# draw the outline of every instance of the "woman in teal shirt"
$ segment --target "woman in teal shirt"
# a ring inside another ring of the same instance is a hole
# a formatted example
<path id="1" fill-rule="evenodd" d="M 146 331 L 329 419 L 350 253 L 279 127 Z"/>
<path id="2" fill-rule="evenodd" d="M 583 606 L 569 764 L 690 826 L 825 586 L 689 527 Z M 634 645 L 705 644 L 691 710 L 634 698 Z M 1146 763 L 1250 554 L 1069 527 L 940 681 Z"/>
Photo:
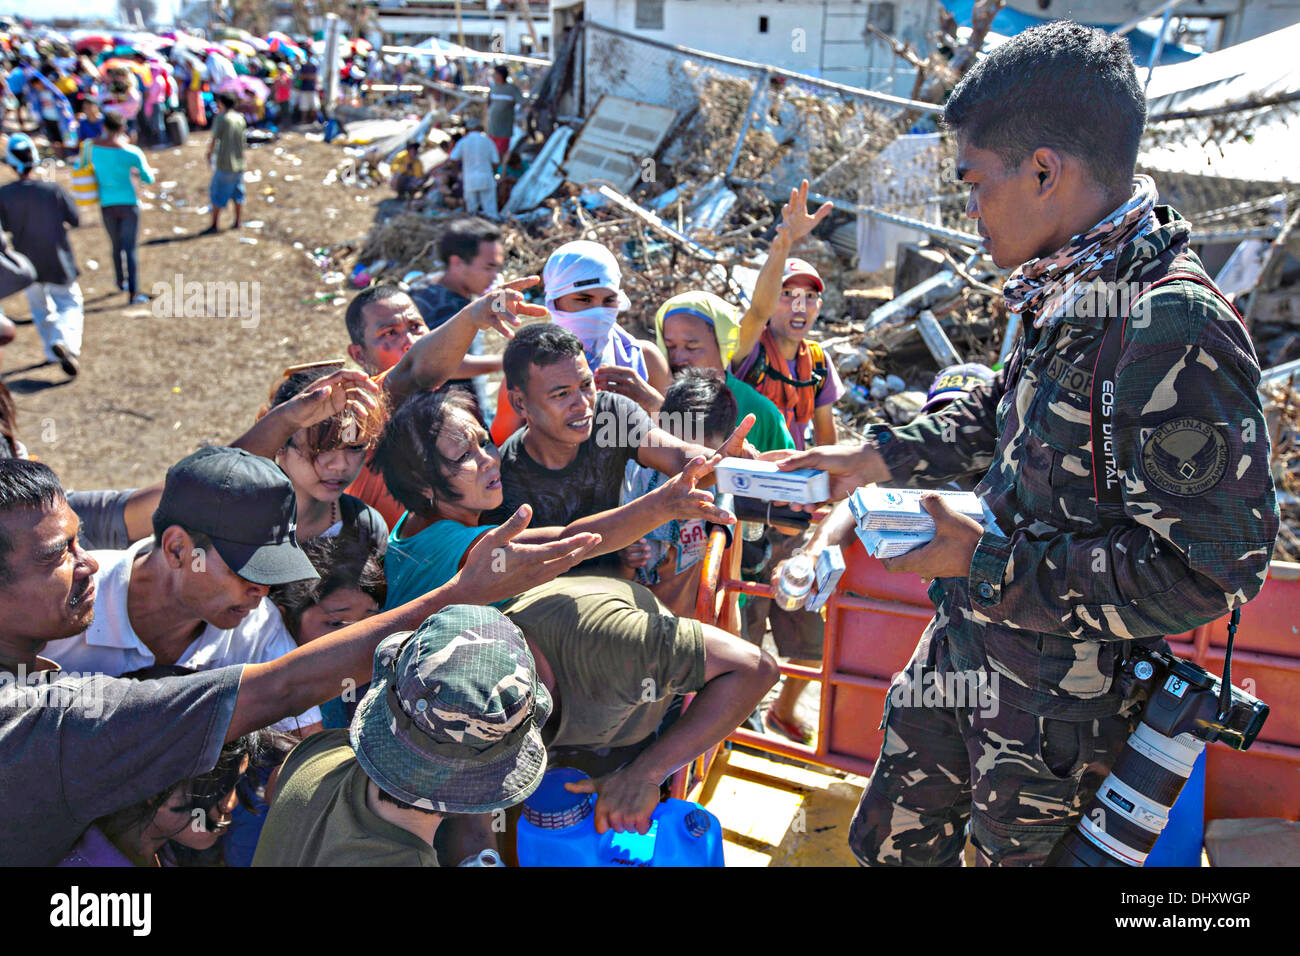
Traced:
<path id="1" fill-rule="evenodd" d="M 136 248 L 139 224 L 139 210 L 131 170 L 136 170 L 143 184 L 154 183 L 155 176 L 141 151 L 129 142 L 124 132 L 125 122 L 120 113 L 106 112 L 104 116 L 104 135 L 87 143 L 85 157 L 94 168 L 103 220 L 111 242 L 115 277 L 119 288 L 127 291 L 129 304 L 148 302 L 148 297 L 138 293 L 138 268 Z"/>
<path id="2" fill-rule="evenodd" d="M 388 590 L 385 608 L 394 608 L 447 582 L 456 574 L 473 542 L 492 527 L 478 525 L 482 514 L 500 506 L 503 496 L 500 474 L 501 458 L 472 409 L 472 399 L 458 391 L 420 393 L 403 403 L 388 424 L 373 455 L 391 494 L 408 509 L 390 532 L 385 560 Z M 711 471 L 713 463 L 698 457 L 657 489 L 623 506 L 575 521 L 566 528 L 528 528 L 515 539 L 520 544 L 542 544 L 583 532 L 598 532 L 603 538 L 592 555 L 617 551 L 670 519 L 701 519 L 730 524 L 735 519 L 713 505 L 711 492 L 695 488 L 695 483 Z"/>

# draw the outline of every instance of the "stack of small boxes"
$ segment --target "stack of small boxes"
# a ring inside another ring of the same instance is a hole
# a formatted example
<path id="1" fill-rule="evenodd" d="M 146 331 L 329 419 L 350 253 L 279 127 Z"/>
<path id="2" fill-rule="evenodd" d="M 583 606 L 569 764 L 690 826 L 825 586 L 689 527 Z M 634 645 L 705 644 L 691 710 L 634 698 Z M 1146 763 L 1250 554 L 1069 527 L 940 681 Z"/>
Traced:
<path id="1" fill-rule="evenodd" d="M 880 559 L 895 557 L 928 543 L 935 535 L 934 520 L 922 505 L 921 498 L 925 491 L 916 489 L 890 488 L 871 485 L 856 489 L 849 498 L 849 506 L 856 522 L 856 531 L 867 553 Z M 978 496 L 971 492 L 936 491 L 955 512 L 970 517 L 986 527 L 996 525 L 991 514 Z"/>

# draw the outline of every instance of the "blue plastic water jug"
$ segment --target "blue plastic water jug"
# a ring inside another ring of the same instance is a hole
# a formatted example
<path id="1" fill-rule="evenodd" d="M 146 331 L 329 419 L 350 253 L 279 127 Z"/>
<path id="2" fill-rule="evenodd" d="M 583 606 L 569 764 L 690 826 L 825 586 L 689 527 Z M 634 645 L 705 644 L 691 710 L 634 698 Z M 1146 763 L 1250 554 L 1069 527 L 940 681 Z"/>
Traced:
<path id="1" fill-rule="evenodd" d="M 518 823 L 517 854 L 521 867 L 555 866 L 596 867 L 607 866 L 665 866 L 724 867 L 721 825 L 715 816 L 694 802 L 671 799 L 659 804 L 652 817 L 652 824 L 648 834 L 607 832 L 599 835 L 594 828 L 595 794 L 572 794 L 563 785 L 589 777 L 579 770 L 561 767 L 549 770 L 536 791 L 523 804 L 523 815 Z"/>

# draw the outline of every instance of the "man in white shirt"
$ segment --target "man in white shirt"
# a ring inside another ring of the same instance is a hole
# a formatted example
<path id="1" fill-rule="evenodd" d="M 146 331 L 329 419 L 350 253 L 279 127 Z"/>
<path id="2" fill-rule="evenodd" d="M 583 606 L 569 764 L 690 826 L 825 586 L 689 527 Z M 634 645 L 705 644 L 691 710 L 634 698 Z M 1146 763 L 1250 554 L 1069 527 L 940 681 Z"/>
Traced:
<path id="1" fill-rule="evenodd" d="M 467 133 L 450 152 L 449 159 L 461 163 L 463 191 L 467 213 L 474 214 L 481 212 L 486 218 L 496 219 L 498 215 L 494 169 L 501 159 L 495 143 L 482 131 L 481 121 L 471 116 L 466 122 Z"/>
<path id="2" fill-rule="evenodd" d="M 235 448 L 202 448 L 170 469 L 154 520 L 154 536 L 123 551 L 100 551 L 93 555 L 100 568 L 95 574 L 96 614 L 89 627 L 78 636 L 50 642 L 43 653 L 66 671 L 116 676 L 156 664 L 174 664 L 202 671 L 234 664 L 267 663 L 289 653 L 296 645 L 267 596 L 269 586 L 318 576 L 295 539 L 296 507 L 292 484 L 272 462 Z M 274 728 L 306 735 L 320 729 L 321 715 L 315 706 L 300 715 L 278 723 Z"/>

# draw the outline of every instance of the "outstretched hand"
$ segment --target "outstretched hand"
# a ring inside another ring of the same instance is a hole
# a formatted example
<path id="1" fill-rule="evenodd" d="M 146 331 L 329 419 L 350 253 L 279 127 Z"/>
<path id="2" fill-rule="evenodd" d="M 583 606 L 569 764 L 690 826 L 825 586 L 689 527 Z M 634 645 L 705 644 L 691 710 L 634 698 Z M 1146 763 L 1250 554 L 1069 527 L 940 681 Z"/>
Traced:
<path id="1" fill-rule="evenodd" d="M 826 201 L 813 215 L 808 213 L 807 204 L 809 189 L 809 183 L 805 178 L 798 187 L 792 188 L 789 200 L 782 206 L 782 230 L 792 245 L 808 234 L 830 214 L 833 208 L 832 203 Z"/>
<path id="2" fill-rule="evenodd" d="M 469 551 L 463 566 L 457 576 L 457 599 L 460 603 L 487 604 L 513 597 L 528 589 L 550 581 L 574 567 L 597 547 L 602 540 L 600 534 L 582 533 L 543 544 L 521 544 L 514 540 L 531 522 L 532 508 L 525 503 L 503 524 L 481 535 Z"/>
<path id="3" fill-rule="evenodd" d="M 286 413 L 296 428 L 306 428 L 345 412 L 358 422 L 368 419 L 381 402 L 382 388 L 362 371 L 345 369 L 333 373 L 320 379 L 285 403 Z"/>
<path id="4" fill-rule="evenodd" d="M 781 471 L 808 469 L 823 471 L 828 474 L 831 500 L 845 498 L 860 486 L 889 479 L 889 472 L 877 451 L 870 446 L 852 445 L 825 445 L 801 451 L 784 449 L 767 452 L 760 456 L 764 460 L 776 462 Z M 816 505 L 791 505 L 796 508 L 807 511 L 816 510 Z"/>
<path id="5" fill-rule="evenodd" d="M 666 518 L 684 520 L 701 519 L 718 524 L 733 525 L 736 518 L 727 511 L 714 505 L 713 493 L 696 487 L 700 481 L 711 474 L 721 456 L 716 454 L 711 458 L 696 457 L 689 462 L 678 475 L 672 477 L 653 493 L 659 496 Z"/>
<path id="6" fill-rule="evenodd" d="M 480 330 L 494 329 L 507 338 L 512 338 L 515 330 L 521 323 L 521 317 L 546 318 L 549 314 L 544 305 L 528 303 L 520 291 L 539 283 L 540 277 L 533 275 L 509 281 L 472 301 L 465 309 L 471 322 Z"/>
<path id="7" fill-rule="evenodd" d="M 757 450 L 747 442 L 746 437 L 756 421 L 756 415 L 748 414 L 733 431 L 723 444 L 718 449 L 715 456 L 718 460 L 724 457 L 736 457 L 750 459 L 759 457 Z"/>

